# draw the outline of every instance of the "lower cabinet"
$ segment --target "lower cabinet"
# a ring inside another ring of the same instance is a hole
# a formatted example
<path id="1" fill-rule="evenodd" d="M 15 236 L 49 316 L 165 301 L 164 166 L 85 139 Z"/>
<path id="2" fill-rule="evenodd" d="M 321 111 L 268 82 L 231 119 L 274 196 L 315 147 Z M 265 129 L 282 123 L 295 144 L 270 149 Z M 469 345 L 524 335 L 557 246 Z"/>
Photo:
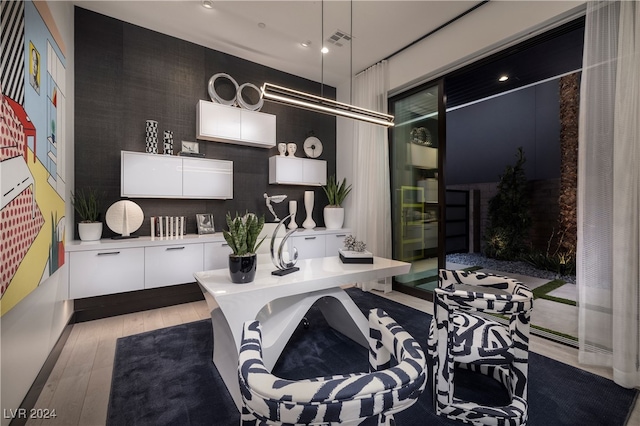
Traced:
<path id="1" fill-rule="evenodd" d="M 339 249 L 344 247 L 344 241 L 345 237 L 350 233 L 346 232 L 342 232 L 337 234 L 327 234 L 325 240 L 325 256 L 337 256 Z"/>
<path id="2" fill-rule="evenodd" d="M 97 250 L 73 252 L 69 254 L 69 295 L 71 299 L 76 299 L 144 289 L 144 274 L 145 248 L 130 248 L 128 249 L 117 249 Z"/>
<path id="3" fill-rule="evenodd" d="M 203 244 L 176 244 L 167 246 L 147 247 L 144 250 L 144 289 L 194 282 L 193 273 L 199 271 L 203 270 Z"/>
<path id="4" fill-rule="evenodd" d="M 325 235 L 317 235 L 309 236 L 302 235 L 300 236 L 290 237 L 289 241 L 290 243 L 290 253 L 292 253 L 294 246 L 298 252 L 298 259 L 305 259 L 321 257 L 325 257 Z"/>
<path id="5" fill-rule="evenodd" d="M 210 270 L 226 268 L 228 267 L 228 256 L 232 251 L 227 242 L 213 242 L 204 244 L 204 266 L 203 270 Z"/>

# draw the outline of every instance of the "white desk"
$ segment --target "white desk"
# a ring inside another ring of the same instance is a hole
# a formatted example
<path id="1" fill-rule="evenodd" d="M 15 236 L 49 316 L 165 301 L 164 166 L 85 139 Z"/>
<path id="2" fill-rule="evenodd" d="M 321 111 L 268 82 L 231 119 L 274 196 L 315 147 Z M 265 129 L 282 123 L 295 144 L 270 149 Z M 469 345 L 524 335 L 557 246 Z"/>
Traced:
<path id="1" fill-rule="evenodd" d="M 343 264 L 338 256 L 302 260 L 296 264 L 301 270 L 281 277 L 270 274 L 276 267 L 259 263 L 255 281 L 245 284 L 235 284 L 230 281 L 228 268 L 201 272 L 193 274 L 202 290 L 211 313 L 213 328 L 213 360 L 238 408 L 242 407 L 237 377 L 237 367 L 243 322 L 255 319 L 261 321 L 263 337 L 263 356 L 266 368 L 272 369 L 289 339 L 309 309 L 316 301 L 329 325 L 363 346 L 367 346 L 368 320 L 340 286 L 409 273 L 410 263 L 375 257 L 373 264 Z"/>

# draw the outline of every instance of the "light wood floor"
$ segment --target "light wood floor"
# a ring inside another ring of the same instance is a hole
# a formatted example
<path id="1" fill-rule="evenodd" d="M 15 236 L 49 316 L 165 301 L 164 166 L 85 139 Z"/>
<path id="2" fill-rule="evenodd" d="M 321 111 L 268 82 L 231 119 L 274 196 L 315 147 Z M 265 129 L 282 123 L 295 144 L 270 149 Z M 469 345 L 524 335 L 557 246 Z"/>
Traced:
<path id="1" fill-rule="evenodd" d="M 188 322 L 210 318 L 206 303 L 202 301 L 75 324 L 58 360 L 34 408 L 55 409 L 57 418 L 48 420 L 30 420 L 26 425 L 78 425 L 83 426 L 102 425 L 106 423 L 107 411 L 115 351 L 116 340 L 121 337 Z M 531 335 L 530 349 L 540 354 L 611 379 L 611 370 L 602 368 L 589 368 L 577 365 L 577 350 L 564 345 L 553 342 Z M 433 313 L 432 303 L 398 292 L 392 292 L 386 295 L 375 293 L 428 313 Z M 640 404 L 636 404 L 628 425 L 640 425 Z"/>

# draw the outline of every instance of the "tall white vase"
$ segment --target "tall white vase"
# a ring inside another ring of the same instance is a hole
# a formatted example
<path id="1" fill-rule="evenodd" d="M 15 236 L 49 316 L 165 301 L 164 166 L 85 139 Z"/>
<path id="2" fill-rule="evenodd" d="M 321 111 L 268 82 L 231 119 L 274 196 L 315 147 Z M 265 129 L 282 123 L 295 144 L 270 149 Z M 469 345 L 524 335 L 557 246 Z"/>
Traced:
<path id="1" fill-rule="evenodd" d="M 311 229 L 315 228 L 316 224 L 312 219 L 312 215 L 314 204 L 314 191 L 305 191 L 304 197 L 304 201 L 306 213 L 307 217 L 301 226 L 306 229 Z"/>
<path id="2" fill-rule="evenodd" d="M 297 229 L 298 227 L 296 221 L 297 205 L 297 201 L 289 201 L 289 214 L 293 215 L 290 219 L 289 226 L 288 224 L 288 229 Z"/>

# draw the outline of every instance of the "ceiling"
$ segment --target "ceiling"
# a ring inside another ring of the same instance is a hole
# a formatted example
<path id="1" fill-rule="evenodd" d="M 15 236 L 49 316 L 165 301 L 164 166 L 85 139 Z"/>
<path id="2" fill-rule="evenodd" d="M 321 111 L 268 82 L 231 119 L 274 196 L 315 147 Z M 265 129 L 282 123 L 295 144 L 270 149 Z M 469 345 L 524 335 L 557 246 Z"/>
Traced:
<path id="1" fill-rule="evenodd" d="M 253 1 L 233 0 L 213 1 L 213 9 L 203 8 L 201 0 L 145 1 L 113 1 L 74 1 L 75 5 L 146 28 L 166 34 L 257 63 L 312 80 L 335 86 L 348 81 L 349 76 L 363 70 L 394 53 L 480 3 L 481 1 L 347 1 L 340 0 L 314 1 L 308 0 L 286 1 Z M 326 41 L 337 32 L 353 35 L 352 40 L 339 39 L 340 46 Z M 323 44 L 329 47 L 329 52 L 323 55 L 319 51 Z M 311 41 L 309 47 L 303 47 L 301 42 Z"/>

